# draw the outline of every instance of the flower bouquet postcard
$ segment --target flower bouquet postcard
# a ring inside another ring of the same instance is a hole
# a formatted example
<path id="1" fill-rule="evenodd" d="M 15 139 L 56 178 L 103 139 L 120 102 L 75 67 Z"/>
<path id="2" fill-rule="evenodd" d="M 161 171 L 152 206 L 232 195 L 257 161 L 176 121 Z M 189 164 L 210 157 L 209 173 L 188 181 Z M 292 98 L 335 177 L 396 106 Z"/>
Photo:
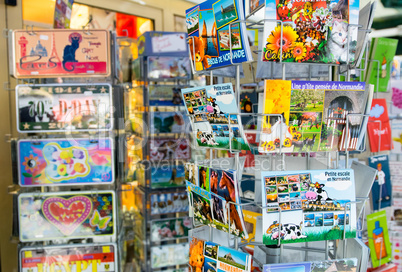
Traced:
<path id="1" fill-rule="evenodd" d="M 274 0 L 265 0 L 265 19 L 263 41 L 262 46 L 263 54 L 263 61 L 305 62 L 328 63 L 352 63 L 357 57 L 355 54 L 358 30 L 356 26 L 349 26 L 349 24 L 358 25 L 359 5 L 359 1 L 348 1 L 340 0 L 318 1 Z M 280 22 L 283 24 L 282 30 Z"/>
<path id="2" fill-rule="evenodd" d="M 115 238 L 116 214 L 115 196 L 113 191 L 106 191 L 88 192 L 81 191 L 79 192 L 45 193 L 26 193 L 19 195 L 18 202 L 20 240 L 24 242 L 52 240 L 55 239 L 73 239 L 78 238 L 101 237 L 99 236 Z"/>
<path id="3" fill-rule="evenodd" d="M 186 10 L 186 23 L 189 36 L 189 48 L 192 60 L 195 64 L 195 71 L 207 70 L 232 65 L 232 63 L 239 63 L 253 60 L 248 40 L 246 27 L 244 22 L 236 23 L 236 21 L 244 20 L 244 13 L 243 9 L 244 5 L 242 0 L 207 0 L 194 7 Z"/>
<path id="4" fill-rule="evenodd" d="M 230 170 L 224 170 L 202 166 L 198 166 L 198 176 L 199 187 L 188 181 L 186 182 L 189 193 L 191 196 L 191 204 L 194 214 L 194 225 L 200 224 L 208 225 L 220 230 L 227 232 L 230 228 L 230 233 L 243 238 L 247 238 L 248 236 L 245 226 L 243 213 L 240 205 L 231 204 L 234 203 L 241 204 L 236 177 L 236 171 Z M 226 204 L 232 202 L 228 205 Z"/>
<path id="5" fill-rule="evenodd" d="M 199 146 L 230 149 L 235 150 L 248 150 L 250 149 L 243 131 L 241 119 L 238 114 L 238 107 L 231 82 L 223 84 L 213 85 L 192 88 L 182 89 L 182 94 L 185 105 L 191 121 L 193 133 L 194 133 Z"/>
<path id="6" fill-rule="evenodd" d="M 388 232 L 386 211 L 383 210 L 378 212 L 367 215 L 367 222 L 368 240 L 370 251 L 372 264 L 374 268 L 380 266 L 389 262 L 392 260 L 392 250 Z"/>
<path id="7" fill-rule="evenodd" d="M 207 271 L 212 272 L 234 272 L 232 271 L 241 272 L 251 272 L 251 262 L 252 258 L 250 254 L 235 250 L 231 248 L 225 247 L 209 241 L 205 241 L 197 238 L 193 236 L 190 242 L 189 260 L 189 264 L 192 268 L 191 270 L 195 272 Z"/>
<path id="8" fill-rule="evenodd" d="M 74 245 L 52 246 L 28 247 L 23 247 L 19 252 L 19 266 L 21 272 L 31 272 L 36 271 L 40 272 L 45 271 L 62 271 L 67 267 L 66 271 L 77 272 L 75 271 L 86 272 L 99 272 L 103 271 L 114 272 L 118 272 L 117 249 L 116 244 L 87 244 L 83 245 Z"/>
<path id="9" fill-rule="evenodd" d="M 12 67 L 11 72 L 15 78 L 44 78 L 67 77 L 89 77 L 93 76 L 106 77 L 110 75 L 111 71 L 109 32 L 106 30 L 96 30 L 94 29 L 88 30 L 53 29 L 51 30 L 37 30 L 33 31 L 23 30 L 14 30 L 12 33 L 12 44 L 13 53 L 10 67 Z"/>
<path id="10" fill-rule="evenodd" d="M 294 243 L 327 240 L 342 239 L 344 234 L 346 238 L 356 238 L 356 204 L 350 202 L 355 200 L 354 170 L 330 170 L 323 170 L 272 172 L 262 172 L 262 192 L 263 206 L 267 207 L 267 211 L 263 211 L 263 243 L 267 245 L 277 245 L 280 238 L 282 243 Z"/>
<path id="11" fill-rule="evenodd" d="M 348 150 L 356 150 L 357 146 L 362 117 L 349 117 L 349 133 L 346 137 L 346 118 L 348 113 L 363 113 L 365 102 L 365 83 L 355 82 L 298 81 L 266 80 L 265 84 L 263 113 L 276 115 L 274 116 L 263 116 L 262 121 L 262 128 L 258 150 L 261 153 L 275 152 L 332 151 L 344 150 L 348 141 Z"/>
<path id="12" fill-rule="evenodd" d="M 51 186 L 72 185 L 95 184 L 110 184 L 114 182 L 114 167 L 113 142 L 111 138 L 105 138 L 96 140 L 82 139 L 51 139 L 29 140 L 19 140 L 17 147 L 19 184 L 22 186 Z"/>
<path id="13" fill-rule="evenodd" d="M 263 266 L 263 272 L 310 272 L 333 271 L 358 271 L 358 260 L 355 258 L 351 258 L 347 259 L 342 259 L 328 260 L 307 262 L 293 263 L 271 264 L 267 264 Z"/>
<path id="14" fill-rule="evenodd" d="M 110 84 L 91 84 L 91 86 L 75 84 L 49 84 L 45 85 L 17 85 L 16 90 L 17 124 L 18 131 L 22 133 L 35 132 L 55 132 L 72 131 L 108 130 L 112 129 L 112 88 Z"/>

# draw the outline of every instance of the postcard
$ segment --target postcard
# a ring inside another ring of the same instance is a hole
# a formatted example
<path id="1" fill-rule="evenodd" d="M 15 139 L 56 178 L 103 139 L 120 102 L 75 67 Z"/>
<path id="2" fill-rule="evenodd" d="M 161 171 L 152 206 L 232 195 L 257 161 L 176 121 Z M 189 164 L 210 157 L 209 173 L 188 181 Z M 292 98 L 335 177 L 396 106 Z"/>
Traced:
<path id="1" fill-rule="evenodd" d="M 282 243 L 288 243 L 305 242 L 336 239 L 341 239 L 345 231 L 346 238 L 352 238 L 356 237 L 356 204 L 351 202 L 355 201 L 354 170 L 331 170 L 317 170 L 270 172 L 263 171 L 261 174 L 262 178 L 263 206 L 266 207 L 266 212 L 263 212 L 263 243 L 267 245 L 278 244 L 280 238 Z M 279 210 L 281 210 L 281 215 L 279 218 Z"/>
<path id="2" fill-rule="evenodd" d="M 116 215 L 115 196 L 113 191 L 97 191 L 96 193 L 87 191 L 78 191 L 80 192 L 40 193 L 24 193 L 19 195 L 18 202 L 19 226 L 20 240 L 25 242 L 38 241 L 42 241 L 58 239 L 67 239 L 97 237 L 101 236 L 114 238 L 116 234 Z"/>
<path id="3" fill-rule="evenodd" d="M 19 184 L 22 186 L 56 186 L 76 184 L 110 184 L 114 182 L 114 167 L 113 142 L 111 138 L 102 138 L 93 140 L 81 138 L 75 139 L 51 139 L 29 140 L 19 140 L 17 146 L 18 162 Z"/>

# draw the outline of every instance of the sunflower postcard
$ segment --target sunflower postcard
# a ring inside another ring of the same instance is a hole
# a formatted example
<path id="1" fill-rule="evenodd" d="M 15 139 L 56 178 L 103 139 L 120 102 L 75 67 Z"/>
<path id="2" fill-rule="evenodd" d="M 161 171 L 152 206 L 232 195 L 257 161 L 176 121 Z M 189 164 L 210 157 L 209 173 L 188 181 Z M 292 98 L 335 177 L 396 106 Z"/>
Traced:
<path id="1" fill-rule="evenodd" d="M 265 12 L 264 39 L 262 43 L 263 57 L 263 61 L 306 62 L 343 64 L 344 63 L 353 63 L 358 56 L 355 56 L 358 29 L 357 28 L 359 11 L 359 1 L 337 0 L 306 0 L 302 1 L 298 0 L 266 0 L 265 5 Z"/>

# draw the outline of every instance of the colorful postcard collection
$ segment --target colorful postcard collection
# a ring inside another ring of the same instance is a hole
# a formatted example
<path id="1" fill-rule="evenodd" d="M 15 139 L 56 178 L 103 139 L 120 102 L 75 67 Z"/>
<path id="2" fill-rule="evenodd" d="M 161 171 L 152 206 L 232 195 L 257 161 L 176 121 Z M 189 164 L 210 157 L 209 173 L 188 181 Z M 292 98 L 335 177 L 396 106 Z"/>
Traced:
<path id="1" fill-rule="evenodd" d="M 197 169 L 198 176 L 193 178 L 194 174 L 184 175 L 191 179 L 186 181 L 187 187 L 190 197 L 190 201 L 194 216 L 194 225 L 208 225 L 220 230 L 227 232 L 230 230 L 230 233 L 243 238 L 247 238 L 248 236 L 245 226 L 244 219 L 241 206 L 235 204 L 240 204 L 239 190 L 236 175 L 236 171 L 232 170 L 223 170 L 202 166 L 195 166 Z M 192 169 L 191 165 L 187 164 L 187 169 Z M 195 184 L 191 183 L 195 179 Z"/>
<path id="2" fill-rule="evenodd" d="M 388 155 L 379 155 L 377 156 L 373 156 L 368 158 L 368 164 L 371 168 L 377 169 L 377 175 L 373 185 L 371 189 L 371 197 L 373 208 L 373 210 L 379 210 L 383 208 L 390 207 L 392 204 L 392 189 L 390 168 L 389 163 L 389 159 Z"/>
<path id="3" fill-rule="evenodd" d="M 192 221 L 190 217 L 186 217 L 182 218 L 178 218 L 154 221 L 151 222 L 151 241 L 161 241 L 188 237 L 189 230 L 192 228 Z"/>
<path id="4" fill-rule="evenodd" d="M 384 210 L 378 212 L 367 215 L 367 222 L 368 240 L 370 251 L 372 264 L 374 268 L 386 263 L 390 262 L 392 259 L 392 252 L 391 245 L 388 232 L 386 211 Z"/>
<path id="5" fill-rule="evenodd" d="M 154 268 L 166 267 L 167 266 L 182 265 L 188 263 L 189 243 L 184 243 L 182 244 L 172 244 L 160 246 L 151 247 L 151 267 Z"/>
<path id="6" fill-rule="evenodd" d="M 205 241 L 197 238 L 193 236 L 190 242 L 189 260 L 189 264 L 192 268 L 191 270 L 195 272 L 209 271 L 210 272 L 221 272 L 225 271 L 230 272 L 251 272 L 251 255 L 231 248 L 225 247 L 209 241 Z"/>
<path id="7" fill-rule="evenodd" d="M 188 118 L 184 116 L 184 113 L 178 112 L 168 112 L 152 111 L 151 114 L 151 121 L 150 132 L 154 134 L 163 133 L 187 133 L 190 127 L 189 125 Z"/>
<path id="8" fill-rule="evenodd" d="M 20 195 L 18 201 L 20 240 L 24 242 L 46 240 L 83 238 L 103 236 L 110 237 L 115 237 L 116 215 L 115 196 L 113 191 L 100 191 L 95 193 L 91 192 L 78 192 L 48 193 L 25 193 Z"/>
<path id="9" fill-rule="evenodd" d="M 280 238 L 282 243 L 310 242 L 314 241 L 342 239 L 345 231 L 345 238 L 356 238 L 356 208 L 355 203 L 349 203 L 355 201 L 355 193 L 354 174 L 353 170 L 334 170 L 323 170 L 272 172 L 262 172 L 262 177 L 263 205 L 267 211 L 263 213 L 263 243 L 267 245 L 278 244 Z"/>
<path id="10" fill-rule="evenodd" d="M 263 113 L 272 115 L 263 117 L 262 128 L 258 150 L 260 153 L 279 152 L 326 151 L 333 151 L 344 150 L 348 142 L 348 150 L 355 150 L 357 147 L 362 118 L 358 116 L 354 116 L 347 118 L 347 114 L 354 113 L 363 113 L 365 102 L 365 83 L 355 82 L 297 81 L 265 80 L 265 86 Z M 348 135 L 346 136 L 346 121 L 349 121 Z M 282 119 L 274 115 L 282 115 Z"/>
<path id="11" fill-rule="evenodd" d="M 150 199 L 151 197 L 151 215 L 162 214 L 174 213 L 181 212 L 189 212 L 189 205 L 187 192 L 181 192 L 179 193 L 169 193 L 151 194 Z"/>
<path id="12" fill-rule="evenodd" d="M 87 139 L 75 139 L 51 139 L 29 140 L 22 140 L 18 141 L 17 151 L 18 157 L 19 183 L 22 186 L 55 186 L 77 184 L 110 184 L 114 182 L 114 169 L 113 142 L 111 138 L 106 138 L 93 140 Z"/>
<path id="13" fill-rule="evenodd" d="M 84 245 L 53 246 L 29 247 L 25 247 L 20 250 L 20 272 L 43 271 L 62 271 L 67 267 L 69 268 L 65 271 L 96 272 L 104 271 L 113 272 L 118 272 L 117 249 L 115 244 L 97 244 L 95 245 L 88 244 Z"/>
<path id="14" fill-rule="evenodd" d="M 160 79 L 179 78 L 190 78 L 191 72 L 190 63 L 188 58 L 166 57 L 148 57 L 148 78 L 154 80 Z"/>
<path id="15" fill-rule="evenodd" d="M 182 89 L 183 98 L 191 121 L 193 133 L 195 134 L 197 142 L 199 146 L 240 150 L 250 150 L 248 144 L 243 132 L 241 121 L 239 117 L 236 99 L 234 95 L 232 83 L 221 84 L 192 88 Z"/>
<path id="16" fill-rule="evenodd" d="M 347 259 L 340 259 L 321 261 L 306 262 L 294 263 L 268 264 L 264 265 L 263 272 L 280 272 L 284 271 L 289 272 L 311 272 L 334 271 L 359 271 L 358 262 L 357 258 L 351 258 Z"/>
<path id="17" fill-rule="evenodd" d="M 111 110 L 112 100 L 112 87 L 108 84 L 94 84 L 90 87 L 86 85 L 62 84 L 50 85 L 17 85 L 16 90 L 17 124 L 17 128 L 19 132 L 48 132 L 70 130 L 78 131 L 99 130 L 108 130 L 112 129 L 112 114 Z"/>
<path id="18" fill-rule="evenodd" d="M 185 160 L 191 158 L 191 149 L 189 144 L 189 140 L 184 138 L 151 138 L 150 141 L 150 160 L 155 160 L 159 161 L 164 160 Z"/>
<path id="19" fill-rule="evenodd" d="M 151 167 L 151 188 L 165 188 L 172 187 L 185 186 L 185 170 L 183 165 L 168 165 L 162 166 Z"/>
<path id="20" fill-rule="evenodd" d="M 25 30 L 16 30 L 12 32 L 13 48 L 13 62 L 12 73 L 15 78 L 32 78 L 71 77 L 100 76 L 107 77 L 110 73 L 110 40 L 108 31 L 91 29 L 90 32 L 83 30 L 51 29 L 53 30 L 36 30 L 33 32 Z"/>
<path id="21" fill-rule="evenodd" d="M 388 114 L 387 105 L 386 99 L 377 99 L 372 99 L 372 104 L 370 112 L 370 115 L 367 126 L 367 131 L 369 138 L 370 148 L 371 152 L 377 152 L 390 150 L 393 148 L 392 143 L 391 129 L 390 122 Z"/>
<path id="22" fill-rule="evenodd" d="M 263 41 L 263 61 L 307 62 L 332 63 L 350 63 L 359 57 L 355 55 L 358 30 L 357 26 L 350 26 L 358 24 L 359 10 L 359 1 L 353 2 L 337 0 L 325 1 L 308 1 L 284 0 L 265 0 L 265 17 Z"/>
<path id="23" fill-rule="evenodd" d="M 239 63 L 252 60 L 251 52 L 247 36 L 246 28 L 244 23 L 236 23 L 234 22 L 244 20 L 243 0 L 207 0 L 194 7 L 186 10 L 186 24 L 189 37 L 189 49 L 191 53 L 192 61 L 194 61 L 195 70 L 199 71 L 231 65 L 233 63 Z"/>

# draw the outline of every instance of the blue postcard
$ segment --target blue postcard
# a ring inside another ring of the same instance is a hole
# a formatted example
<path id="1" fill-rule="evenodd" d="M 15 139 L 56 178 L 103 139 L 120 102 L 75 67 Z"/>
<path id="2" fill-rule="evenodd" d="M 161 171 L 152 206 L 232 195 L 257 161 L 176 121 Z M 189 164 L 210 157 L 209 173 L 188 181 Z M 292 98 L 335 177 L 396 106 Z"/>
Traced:
<path id="1" fill-rule="evenodd" d="M 388 155 L 379 155 L 377 156 L 373 156 L 368 158 L 369 166 L 377 170 L 377 174 L 371 190 L 372 196 L 372 200 L 373 210 L 379 210 L 386 207 L 390 207 L 392 204 L 392 190 L 391 177 L 389 165 L 389 160 Z"/>

